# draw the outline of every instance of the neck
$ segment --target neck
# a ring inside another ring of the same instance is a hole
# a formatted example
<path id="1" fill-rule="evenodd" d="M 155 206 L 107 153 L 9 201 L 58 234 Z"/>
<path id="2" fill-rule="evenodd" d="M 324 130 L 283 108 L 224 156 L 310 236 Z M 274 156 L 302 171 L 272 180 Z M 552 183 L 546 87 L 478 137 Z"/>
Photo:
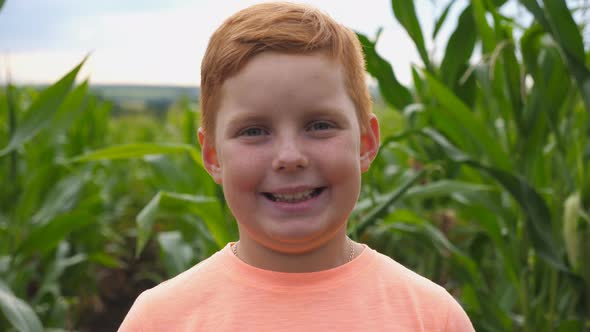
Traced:
<path id="1" fill-rule="evenodd" d="M 315 272 L 323 270 L 331 269 L 346 263 L 351 260 L 351 244 L 356 257 L 360 250 L 360 245 L 347 238 L 346 233 L 346 229 L 342 228 L 338 233 L 325 243 L 318 247 L 308 246 L 304 248 L 294 248 L 294 245 L 289 245 L 288 250 L 278 250 L 266 247 L 248 237 L 241 236 L 237 249 L 237 254 L 239 258 L 248 264 L 261 269 L 282 272 L 294 273 Z"/>

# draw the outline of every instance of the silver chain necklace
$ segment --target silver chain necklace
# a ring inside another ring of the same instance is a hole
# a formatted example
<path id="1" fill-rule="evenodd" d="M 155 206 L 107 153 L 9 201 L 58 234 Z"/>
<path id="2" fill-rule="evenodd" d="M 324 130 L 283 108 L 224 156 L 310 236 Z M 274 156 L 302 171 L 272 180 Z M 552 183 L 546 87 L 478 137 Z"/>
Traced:
<path id="1" fill-rule="evenodd" d="M 347 238 L 347 239 L 350 245 L 350 255 L 348 261 L 348 262 L 352 261 L 353 258 L 355 253 L 353 241 L 348 237 Z M 237 249 L 239 241 L 235 243 L 234 244 L 232 247 L 232 251 L 235 256 L 239 258 L 237 251 Z"/>

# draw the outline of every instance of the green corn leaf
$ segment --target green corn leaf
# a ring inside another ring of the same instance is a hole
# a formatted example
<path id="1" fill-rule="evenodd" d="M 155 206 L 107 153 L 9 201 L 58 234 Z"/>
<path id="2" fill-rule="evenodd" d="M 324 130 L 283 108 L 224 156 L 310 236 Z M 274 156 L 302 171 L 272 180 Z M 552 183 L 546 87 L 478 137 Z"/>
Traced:
<path id="1" fill-rule="evenodd" d="M 551 28 L 549 22 L 545 16 L 543 10 L 539 5 L 537 1 L 538 0 L 519 0 L 519 2 L 525 6 L 530 13 L 534 16 L 536 21 L 546 30 L 544 31 L 550 32 Z"/>
<path id="2" fill-rule="evenodd" d="M 22 332 L 43 332 L 43 327 L 39 318 L 31 307 L 21 299 L 15 296 L 9 289 L 4 282 L 0 280 L 0 308 L 4 316 L 17 331 Z"/>
<path id="3" fill-rule="evenodd" d="M 543 0 L 545 16 L 548 20 L 553 32 L 561 47 L 579 63 L 585 63 L 585 55 L 583 41 L 579 30 L 564 0 Z"/>
<path id="4" fill-rule="evenodd" d="M 472 221 L 478 224 L 483 228 L 499 250 L 504 253 L 504 265 L 510 276 L 514 276 L 514 268 L 515 265 L 512 260 L 513 255 L 507 252 L 507 248 L 505 239 L 502 235 L 501 225 L 497 221 L 498 216 L 505 218 L 502 207 L 493 200 L 492 195 L 497 191 L 493 186 L 453 180 L 441 180 L 424 185 L 411 187 L 403 198 L 407 200 L 420 200 L 449 197 L 452 198 L 461 205 L 460 211 L 463 219 Z M 513 277 L 512 280 L 517 280 L 517 277 Z"/>
<path id="5" fill-rule="evenodd" d="M 95 264 L 111 269 L 121 269 L 125 267 L 125 263 L 115 256 L 104 252 L 96 252 L 88 256 L 88 261 Z"/>
<path id="6" fill-rule="evenodd" d="M 66 240 L 59 243 L 55 253 L 54 259 L 50 262 L 44 271 L 40 286 L 34 297 L 33 303 L 38 303 L 45 295 L 50 294 L 54 297 L 56 294 L 56 285 L 69 267 L 77 265 L 88 260 L 86 253 L 80 253 L 73 255 L 69 254 L 72 250 L 71 245 Z"/>
<path id="7" fill-rule="evenodd" d="M 493 0 L 489 1 L 487 3 L 494 7 L 498 8 L 504 5 L 509 0 Z"/>
<path id="8" fill-rule="evenodd" d="M 495 248 L 499 254 L 503 261 L 502 268 L 507 279 L 514 284 L 518 284 L 517 267 L 521 264 L 514 261 L 518 259 L 513 253 L 511 244 L 508 240 L 511 236 L 502 233 L 504 228 L 502 224 L 497 221 L 501 218 L 505 220 L 509 220 L 511 216 L 505 216 L 506 210 L 502 205 L 493 199 L 486 193 L 473 193 L 461 194 L 459 199 L 455 199 L 462 204 L 459 211 L 463 220 L 467 220 L 478 224 L 492 241 Z"/>
<path id="9" fill-rule="evenodd" d="M 443 135 L 436 131 L 431 128 L 424 128 L 421 132 L 438 144 L 443 150 L 448 158 L 455 162 L 462 163 L 466 162 L 471 160 L 471 157 L 466 153 L 462 151 L 449 142 Z"/>
<path id="10" fill-rule="evenodd" d="M 454 86 L 461 76 L 462 75 L 461 70 L 465 64 L 467 64 L 473 52 L 477 38 L 475 26 L 472 13 L 471 6 L 468 6 L 461 14 L 456 28 L 449 39 L 440 69 L 442 80 L 444 82 L 449 86 Z"/>
<path id="11" fill-rule="evenodd" d="M 580 175 L 581 181 L 581 188 L 580 192 L 581 208 L 586 211 L 590 212 L 590 174 L 587 173 L 583 176 L 583 169 L 590 170 L 590 145 L 587 145 L 585 156 L 586 162 L 584 167 L 584 162 L 580 162 L 578 172 L 582 174 Z"/>
<path id="12" fill-rule="evenodd" d="M 545 33 L 542 27 L 538 24 L 533 24 L 527 29 L 525 31 L 520 41 L 520 48 L 522 53 L 523 59 L 527 73 L 534 74 L 538 71 L 538 58 L 541 47 L 541 38 Z"/>
<path id="13" fill-rule="evenodd" d="M 414 42 L 423 62 L 427 69 L 431 70 L 431 66 L 420 25 L 415 11 L 414 0 L 392 0 L 391 2 L 393 11 L 396 18 L 405 29 Z"/>
<path id="14" fill-rule="evenodd" d="M 203 166 L 200 154 L 196 148 L 187 144 L 161 143 L 136 143 L 132 144 L 128 144 L 113 146 L 106 148 L 89 152 L 83 155 L 68 160 L 67 163 L 84 162 L 101 160 L 128 159 L 142 157 L 150 155 L 175 154 L 186 152 L 190 155 L 197 165 Z"/>
<path id="15" fill-rule="evenodd" d="M 162 195 L 163 194 L 159 193 L 153 197 L 147 205 L 141 210 L 136 219 L 137 231 L 136 258 L 142 252 L 150 237 L 153 229 L 159 208 L 160 202 Z"/>
<path id="16" fill-rule="evenodd" d="M 82 66 L 86 60 L 85 57 L 80 64 L 79 64 L 61 79 L 56 83 L 43 91 L 28 109 L 25 116 L 11 138 L 7 146 L 0 150 L 0 157 L 16 149 L 37 135 L 39 131 L 48 126 L 52 121 L 56 113 L 66 98 L 74 83 L 77 75 Z"/>
<path id="17" fill-rule="evenodd" d="M 544 9 L 540 7 L 536 0 L 519 0 L 533 15 L 538 23 L 542 26 L 545 31 L 551 34 L 558 43 L 564 52 L 570 72 L 575 78 L 577 86 L 580 91 L 586 110 L 590 112 L 590 70 L 586 65 L 586 57 L 584 51 L 582 38 L 578 29 L 566 5 L 565 1 L 561 0 L 552 0 L 544 1 L 545 7 Z M 590 125 L 590 119 L 588 124 Z"/>
<path id="18" fill-rule="evenodd" d="M 439 32 L 446 19 L 451 8 L 455 2 L 455 0 L 451 0 L 447 5 L 440 16 L 436 21 L 434 29 L 432 35 L 432 39 L 435 39 Z"/>
<path id="19" fill-rule="evenodd" d="M 522 124 L 522 111 L 523 103 L 521 93 L 521 78 L 520 65 L 517 60 L 516 55 L 516 50 L 511 31 L 506 31 L 509 29 L 499 28 L 505 35 L 504 41 L 506 42 L 506 46 L 502 48 L 502 57 L 506 88 L 511 105 L 512 112 L 517 123 Z"/>
<path id="20" fill-rule="evenodd" d="M 520 206 L 526 217 L 526 228 L 531 238 L 535 250 L 540 257 L 555 268 L 564 271 L 568 271 L 561 259 L 559 248 L 552 235 L 551 218 L 551 214 L 549 208 L 539 193 L 532 187 L 521 177 L 496 168 L 489 167 L 474 160 L 454 146 L 434 130 L 429 129 L 423 131 L 424 135 L 430 138 L 446 151 L 449 159 L 459 163 L 463 163 L 486 173 L 495 179 L 515 200 Z"/>
<path id="21" fill-rule="evenodd" d="M 433 76 L 426 72 L 425 73 L 430 90 L 440 104 L 441 107 L 431 114 L 435 119 L 439 119 L 439 123 L 446 123 L 446 129 L 443 133 L 457 142 L 463 142 L 461 148 L 467 148 L 470 156 L 476 156 L 482 153 L 496 166 L 502 169 L 508 169 L 510 164 L 508 157 L 497 143 L 497 139 L 490 133 L 490 129 L 482 123 L 470 109 L 457 97 Z"/>
<path id="22" fill-rule="evenodd" d="M 488 54 L 492 53 L 495 48 L 496 43 L 493 29 L 489 26 L 485 16 L 485 9 L 484 4 L 482 0 L 472 0 L 472 14 L 475 20 L 475 24 L 479 33 L 479 35 L 482 41 L 484 54 Z"/>
<path id="23" fill-rule="evenodd" d="M 388 195 L 384 202 L 376 207 L 364 218 L 357 224 L 354 225 L 349 233 L 355 233 L 362 234 L 366 229 L 388 213 L 390 207 L 394 204 L 426 173 L 424 169 L 408 176 L 404 182 L 395 190 Z"/>
<path id="24" fill-rule="evenodd" d="M 535 82 L 523 112 L 523 136 L 527 137 L 532 136 L 536 128 L 547 123 L 557 124 L 559 117 L 558 115 L 572 85 L 571 78 L 564 63 L 559 51 L 556 47 L 544 47 L 538 54 L 537 70 L 533 75 Z M 529 142 L 529 148 L 536 148 L 540 149 L 544 142 L 542 137 L 536 142 Z"/>
<path id="25" fill-rule="evenodd" d="M 168 276 L 171 277 L 185 271 L 193 265 L 195 260 L 194 252 L 190 245 L 183 240 L 182 235 L 179 231 L 171 231 L 169 232 L 163 232 L 158 235 L 158 242 L 165 258 L 163 261 L 167 271 Z"/>
<path id="26" fill-rule="evenodd" d="M 480 289 L 485 288 L 485 284 L 475 262 L 450 242 L 445 235 L 428 221 L 416 215 L 412 211 L 402 210 L 397 210 L 387 216 L 383 223 L 382 227 L 391 231 L 406 233 L 409 235 L 417 236 L 417 242 L 426 239 L 434 246 L 441 255 L 446 255 L 451 254 L 452 263 L 459 272 L 460 278 L 467 280 L 470 284 L 475 286 Z"/>
<path id="27" fill-rule="evenodd" d="M 551 217 L 551 213 L 549 208 L 544 200 L 538 192 L 526 182 L 523 178 L 498 169 L 486 167 L 478 163 L 469 163 L 473 166 L 486 172 L 498 181 L 512 196 L 519 204 L 526 216 L 527 225 L 527 229 L 530 235 L 535 249 L 540 257 L 557 269 L 564 271 L 568 271 L 561 259 L 559 247 L 552 236 Z"/>
<path id="28" fill-rule="evenodd" d="M 417 99 L 419 99 L 424 96 L 425 96 L 424 85 L 424 80 L 420 75 L 418 71 L 415 67 L 416 66 L 412 66 L 412 74 L 415 91 L 416 95 L 418 96 Z"/>
<path id="29" fill-rule="evenodd" d="M 583 326 L 585 325 L 583 321 L 579 320 L 571 319 L 567 319 L 559 322 L 559 328 L 555 331 L 560 332 L 561 332 L 584 331 L 585 327 Z"/>
<path id="30" fill-rule="evenodd" d="M 397 80 L 391 64 L 381 57 L 376 51 L 376 44 L 363 35 L 364 34 L 357 33 L 365 54 L 367 70 L 373 77 L 377 79 L 379 86 L 379 90 L 382 96 L 387 103 L 399 110 L 403 110 L 408 105 L 412 103 L 413 99 L 410 91 Z"/>
<path id="31" fill-rule="evenodd" d="M 565 55 L 569 70 L 574 77 L 581 94 L 586 110 L 590 112 L 590 70 L 586 62 L 586 54 L 584 50 L 584 43 L 579 30 L 564 0 L 544 0 L 545 10 L 544 12 L 551 29 L 546 28 L 546 31 L 551 31 L 553 36 L 558 42 Z M 590 119 L 588 123 L 590 126 Z"/>
<path id="32" fill-rule="evenodd" d="M 59 213 L 68 211 L 74 207 L 78 201 L 85 184 L 90 180 L 90 167 L 82 170 L 81 171 L 70 175 L 61 179 L 56 183 L 53 186 L 47 194 L 40 209 L 36 212 L 32 218 L 32 223 L 42 225 Z"/>
<path id="33" fill-rule="evenodd" d="M 86 101 L 89 85 L 88 80 L 85 80 L 84 82 L 71 91 L 57 112 L 51 124 L 51 128 L 52 132 L 59 135 L 67 130 L 76 118 L 76 115 L 84 109 L 84 102 Z"/>
<path id="34" fill-rule="evenodd" d="M 423 223 L 422 226 L 424 231 L 435 245 L 442 251 L 451 252 L 456 263 L 455 264 L 464 275 L 468 275 L 470 280 L 471 284 L 479 288 L 485 288 L 485 283 L 474 261 L 454 246 L 442 232 L 430 223 Z"/>
<path id="35" fill-rule="evenodd" d="M 0 11 L 1 11 L 5 3 L 5 0 L 0 0 Z"/>
<path id="36" fill-rule="evenodd" d="M 74 231 L 90 224 L 95 221 L 95 218 L 87 213 L 82 211 L 73 212 L 57 216 L 41 226 L 34 227 L 31 231 L 30 235 L 23 241 L 17 252 L 27 257 L 34 253 L 44 253 L 54 248 L 67 236 Z"/>
<path id="37" fill-rule="evenodd" d="M 136 255 L 141 253 L 151 235 L 156 220 L 157 214 L 161 212 L 182 213 L 190 213 L 199 216 L 205 223 L 219 248 L 223 247 L 227 242 L 231 241 L 231 236 L 229 231 L 225 225 L 225 220 L 221 204 L 214 198 L 167 192 L 160 191 L 140 212 L 136 219 L 138 234 L 137 240 Z"/>
<path id="38" fill-rule="evenodd" d="M 424 185 L 411 187 L 405 195 L 405 198 L 420 199 L 420 200 L 444 196 L 463 195 L 467 195 L 494 190 L 492 187 L 485 185 L 453 180 L 440 180 Z"/>
<path id="39" fill-rule="evenodd" d="M 496 83 L 502 80 L 493 79 L 495 73 L 497 73 L 497 66 L 493 72 L 488 64 L 481 64 L 474 67 L 474 75 L 477 81 L 479 98 L 481 98 L 479 105 L 479 114 L 488 121 L 492 118 L 496 117 L 503 120 L 503 124 L 510 123 L 508 111 L 509 107 L 503 91 L 498 91 Z M 510 147 L 509 139 L 510 141 L 511 128 L 508 126 L 495 126 L 489 125 L 490 129 L 498 139 L 497 144 L 504 147 Z M 505 149 L 509 152 L 509 148 Z M 500 93 L 502 97 L 497 94 Z"/>
<path id="40" fill-rule="evenodd" d="M 198 122 L 197 118 L 198 114 L 196 110 L 191 107 L 190 102 L 186 97 L 181 100 L 181 106 L 183 110 L 183 115 L 182 123 L 183 131 L 184 143 L 200 148 L 198 141 L 197 132 L 198 128 L 196 126 Z"/>
<path id="41" fill-rule="evenodd" d="M 217 186 L 205 169 L 200 167 L 195 167 L 191 170 L 187 172 L 187 163 L 176 160 L 163 155 L 146 158 L 146 162 L 150 167 L 151 171 L 151 182 L 161 190 L 188 193 L 215 193 Z"/>

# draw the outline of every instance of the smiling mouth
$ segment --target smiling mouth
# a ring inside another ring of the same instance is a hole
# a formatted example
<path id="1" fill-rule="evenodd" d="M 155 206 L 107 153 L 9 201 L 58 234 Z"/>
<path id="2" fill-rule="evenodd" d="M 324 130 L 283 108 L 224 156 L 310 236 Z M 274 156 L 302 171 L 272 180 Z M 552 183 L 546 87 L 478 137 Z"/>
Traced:
<path id="1" fill-rule="evenodd" d="M 267 192 L 263 193 L 265 197 L 274 202 L 279 202 L 296 203 L 304 201 L 311 199 L 320 195 L 325 188 L 326 187 L 321 187 L 313 189 L 295 193 L 271 193 Z"/>

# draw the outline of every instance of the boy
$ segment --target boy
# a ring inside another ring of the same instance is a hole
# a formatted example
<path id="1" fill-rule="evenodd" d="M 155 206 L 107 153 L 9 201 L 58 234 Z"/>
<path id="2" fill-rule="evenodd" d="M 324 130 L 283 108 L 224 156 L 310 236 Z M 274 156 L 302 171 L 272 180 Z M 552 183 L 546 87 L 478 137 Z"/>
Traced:
<path id="1" fill-rule="evenodd" d="M 201 91 L 202 126 L 198 132 L 204 165 L 215 181 L 223 187 L 226 200 L 238 223 L 239 239 L 184 273 L 144 293 L 138 298 L 119 331 L 227 331 L 234 330 L 273 331 L 473 331 L 471 323 L 457 302 L 442 288 L 362 244 L 356 243 L 346 236 L 346 223 L 359 195 L 361 174 L 368 169 L 379 148 L 378 120 L 371 112 L 371 101 L 366 85 L 362 49 L 354 33 L 314 8 L 290 3 L 269 3 L 252 6 L 235 14 L 224 22 L 212 36 L 202 64 Z"/>

